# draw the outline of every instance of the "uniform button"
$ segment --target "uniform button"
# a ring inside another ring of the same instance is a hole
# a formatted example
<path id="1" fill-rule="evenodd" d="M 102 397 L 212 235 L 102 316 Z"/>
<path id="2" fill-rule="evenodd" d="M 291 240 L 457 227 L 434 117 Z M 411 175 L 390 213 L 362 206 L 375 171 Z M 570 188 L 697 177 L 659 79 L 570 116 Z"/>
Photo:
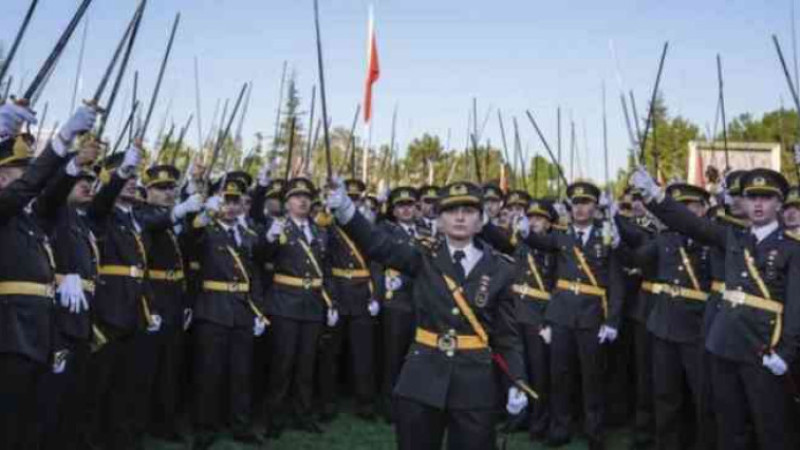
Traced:
<path id="1" fill-rule="evenodd" d="M 455 306 L 452 310 L 452 314 L 457 316 L 458 315 L 460 314 L 460 310 L 456 307 Z"/>
<path id="2" fill-rule="evenodd" d="M 742 272 L 741 275 L 742 278 L 747 278 L 748 276 L 747 272 Z"/>
<path id="3" fill-rule="evenodd" d="M 683 266 L 679 266 L 678 269 L 681 273 L 684 269 Z"/>
<path id="4" fill-rule="evenodd" d="M 452 351 L 448 351 L 447 350 L 446 355 L 451 358 L 454 356 L 454 351 L 450 350 Z"/>

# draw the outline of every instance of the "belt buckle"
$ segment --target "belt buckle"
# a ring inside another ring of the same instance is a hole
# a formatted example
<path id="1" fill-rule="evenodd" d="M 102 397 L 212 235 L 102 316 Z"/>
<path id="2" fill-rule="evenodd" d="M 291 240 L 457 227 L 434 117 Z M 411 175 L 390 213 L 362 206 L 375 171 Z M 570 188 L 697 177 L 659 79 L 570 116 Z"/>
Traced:
<path id="1" fill-rule="evenodd" d="M 442 334 L 437 337 L 437 347 L 440 351 L 445 352 L 448 356 L 452 356 L 457 348 L 457 337 L 450 334 Z"/>
<path id="2" fill-rule="evenodd" d="M 352 280 L 353 276 L 353 271 L 345 269 L 344 272 L 344 277 L 349 280 Z"/>
<path id="3" fill-rule="evenodd" d="M 303 278 L 302 283 L 302 287 L 307 290 L 310 290 L 312 287 L 312 280 L 309 278 Z"/>
<path id="4" fill-rule="evenodd" d="M 680 286 L 668 285 L 667 287 L 667 291 L 673 298 L 677 297 L 681 295 L 681 290 Z"/>
<path id="5" fill-rule="evenodd" d="M 229 291 L 232 293 L 238 293 L 239 291 L 239 284 L 234 282 L 230 282 L 232 283 L 229 283 Z"/>
<path id="6" fill-rule="evenodd" d="M 169 281 L 175 281 L 176 277 L 175 271 L 173 270 L 167 270 L 166 273 L 166 279 Z"/>
<path id="7" fill-rule="evenodd" d="M 728 299 L 732 304 L 734 308 L 745 303 L 746 295 L 743 291 L 728 291 Z"/>

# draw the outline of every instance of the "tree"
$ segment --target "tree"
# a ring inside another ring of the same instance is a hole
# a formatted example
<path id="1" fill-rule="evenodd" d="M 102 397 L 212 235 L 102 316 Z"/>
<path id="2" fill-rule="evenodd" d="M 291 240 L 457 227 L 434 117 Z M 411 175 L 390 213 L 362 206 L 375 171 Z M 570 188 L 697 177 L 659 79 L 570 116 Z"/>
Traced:
<path id="1" fill-rule="evenodd" d="M 652 122 L 645 149 L 645 163 L 652 173 L 656 173 L 656 167 L 658 172 L 657 176 L 667 180 L 675 178 L 686 179 L 687 173 L 688 143 L 701 137 L 699 127 L 680 116 L 670 117 L 662 96 L 660 92 L 656 98 Z M 646 125 L 641 125 L 643 131 Z M 646 124 L 647 117 L 643 118 Z"/>
<path id="2" fill-rule="evenodd" d="M 747 142 L 780 142 L 782 150 L 789 150 L 781 152 L 781 163 L 782 171 L 792 183 L 797 183 L 796 169 L 791 149 L 794 144 L 799 142 L 800 136 L 798 128 L 798 116 L 796 112 L 781 108 L 777 110 L 765 113 L 760 120 L 755 120 L 751 114 L 746 113 L 738 116 L 732 120 L 728 128 L 728 139 Z M 716 139 L 722 139 L 721 135 Z"/>

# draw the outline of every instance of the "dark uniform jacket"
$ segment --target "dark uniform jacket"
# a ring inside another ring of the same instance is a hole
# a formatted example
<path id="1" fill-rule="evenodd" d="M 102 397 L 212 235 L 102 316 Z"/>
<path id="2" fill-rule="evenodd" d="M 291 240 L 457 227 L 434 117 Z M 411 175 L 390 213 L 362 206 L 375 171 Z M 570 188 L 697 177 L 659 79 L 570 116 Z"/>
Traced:
<path id="1" fill-rule="evenodd" d="M 783 305 L 783 314 L 779 315 L 773 312 L 724 300 L 711 326 L 706 339 L 706 348 L 717 356 L 744 363 L 761 364 L 762 353 L 774 350 L 790 365 L 796 359 L 800 337 L 800 243 L 786 234 L 782 226 L 758 243 L 753 233 L 743 233 L 727 226 L 696 217 L 684 207 L 671 199 L 667 198 L 658 203 L 652 202 L 648 206 L 667 226 L 702 242 L 725 250 L 725 282 L 727 291 L 751 294 L 760 297 L 764 296 L 745 259 L 746 251 L 753 259 L 754 265 L 772 300 Z M 773 333 L 780 332 L 773 348 Z"/>
<path id="2" fill-rule="evenodd" d="M 517 305 L 516 316 L 519 323 L 540 328 L 545 326 L 545 317 L 549 301 L 524 294 L 529 287 L 550 294 L 555 284 L 555 257 L 552 253 L 530 248 L 523 244 L 518 246 L 513 256 L 516 262 L 517 275 L 516 273 L 515 283 L 519 288 L 514 290 Z"/>
<path id="3" fill-rule="evenodd" d="M 188 306 L 186 300 L 186 277 L 185 262 L 179 238 L 172 226 L 150 231 L 146 236 L 148 279 L 153 293 L 151 307 L 162 317 L 162 329 L 179 327 L 183 327 L 183 311 Z M 141 209 L 150 209 L 153 213 L 170 214 L 170 209 L 152 205 L 144 205 Z"/>
<path id="4" fill-rule="evenodd" d="M 25 282 L 54 286 L 55 264 L 48 239 L 34 216 L 26 211 L 26 207 L 42 190 L 48 182 L 66 162 L 48 147 L 32 164 L 21 178 L 0 190 L 0 283 Z M 52 318 L 53 298 L 28 295 L 0 295 L 0 353 L 14 353 L 41 363 L 47 363 L 50 357 L 53 325 Z"/>
<path id="5" fill-rule="evenodd" d="M 328 246 L 329 261 L 331 268 L 331 293 L 336 300 L 339 314 L 343 316 L 353 316 L 357 317 L 369 315 L 368 304 L 375 294 L 370 263 L 358 248 L 351 248 L 342 235 L 344 231 L 334 224 L 327 229 L 329 248 Z M 347 271 L 355 270 L 368 272 L 368 276 L 347 278 L 338 273 L 334 273 L 342 270 Z"/>
<path id="6" fill-rule="evenodd" d="M 399 271 L 391 267 L 381 265 L 381 269 L 378 278 L 377 287 L 380 293 L 380 297 L 383 301 L 382 306 L 390 310 L 395 310 L 409 312 L 413 311 L 412 293 L 413 291 L 413 279 L 406 274 Z M 384 221 L 378 226 L 389 235 L 397 245 L 406 245 L 410 247 L 420 245 L 417 240 L 408 233 L 399 225 L 395 222 L 391 221 Z M 389 294 L 386 288 L 386 281 L 387 277 L 399 277 L 401 282 L 401 286 Z"/>
<path id="7" fill-rule="evenodd" d="M 466 300 L 489 336 L 489 349 L 463 350 L 450 353 L 415 342 L 410 349 L 395 389 L 395 394 L 441 409 L 482 409 L 495 407 L 502 398 L 498 381 L 498 373 L 492 363 L 492 350 L 506 359 L 511 377 L 522 380 L 525 376 L 522 346 L 514 321 L 514 300 L 510 290 L 514 273 L 511 260 L 477 241 L 483 251 L 482 257 L 468 275 L 463 285 Z M 439 241 L 430 248 L 399 243 L 386 232 L 371 224 L 358 213 L 343 228 L 368 256 L 413 278 L 413 297 L 418 327 L 441 336 L 451 331 L 458 335 L 477 335 L 468 321 L 460 312 L 442 274 L 457 280 L 454 265 L 445 241 Z"/>

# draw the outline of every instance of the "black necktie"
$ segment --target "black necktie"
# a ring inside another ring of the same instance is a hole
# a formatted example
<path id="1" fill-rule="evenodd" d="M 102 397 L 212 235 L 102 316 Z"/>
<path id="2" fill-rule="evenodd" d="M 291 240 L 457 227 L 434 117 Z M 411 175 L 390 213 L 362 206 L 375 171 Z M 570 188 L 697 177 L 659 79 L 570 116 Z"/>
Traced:
<path id="1" fill-rule="evenodd" d="M 584 243 L 584 232 L 582 231 L 578 231 L 577 233 L 577 237 L 579 242 L 579 246 L 583 247 Z"/>
<path id="2" fill-rule="evenodd" d="M 228 233 L 232 241 L 237 248 L 239 245 L 239 244 L 236 238 L 236 234 L 234 228 L 232 227 L 228 229 Z"/>
<path id="3" fill-rule="evenodd" d="M 454 265 L 455 270 L 458 280 L 459 284 L 463 284 L 466 277 L 465 270 L 462 264 L 462 260 L 466 258 L 465 252 L 461 250 L 457 250 L 453 253 Z"/>

